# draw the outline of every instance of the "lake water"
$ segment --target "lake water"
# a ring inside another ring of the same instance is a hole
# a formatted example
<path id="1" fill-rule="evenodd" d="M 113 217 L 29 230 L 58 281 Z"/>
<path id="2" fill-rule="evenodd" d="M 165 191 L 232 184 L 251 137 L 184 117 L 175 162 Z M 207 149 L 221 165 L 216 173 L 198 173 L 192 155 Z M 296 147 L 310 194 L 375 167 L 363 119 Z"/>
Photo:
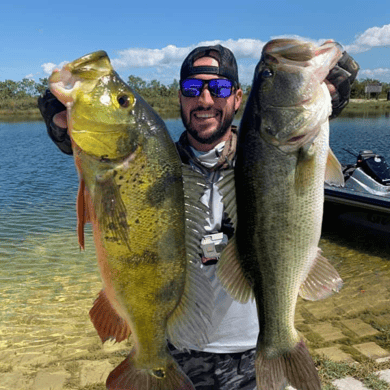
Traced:
<path id="1" fill-rule="evenodd" d="M 86 252 L 79 251 L 75 229 L 76 223 L 75 204 L 78 182 L 72 158 L 59 152 L 47 136 L 43 121 L 42 122 L 0 123 L 0 303 L 0 374 L 2 362 L 16 367 L 31 364 L 45 364 L 54 360 L 75 358 L 100 348 L 99 341 L 88 317 L 88 312 L 101 286 L 90 229 L 87 229 Z M 312 349 L 328 347 L 334 344 L 327 341 L 315 328 L 315 324 L 327 322 L 341 331 L 350 342 L 340 341 L 343 346 L 364 341 L 371 342 L 390 353 L 390 260 L 388 243 L 369 239 L 364 235 L 344 238 L 331 232 L 323 236 L 320 244 L 325 254 L 336 266 L 345 282 L 344 289 L 336 296 L 321 303 L 304 303 L 300 301 L 298 306 L 299 328 L 307 336 Z M 370 149 L 385 156 L 390 162 L 390 117 L 337 119 L 331 123 L 330 145 L 341 163 L 354 162 L 354 158 L 342 148 L 353 150 Z M 348 333 L 347 319 L 358 320 L 374 328 L 376 336 L 362 340 L 353 333 Z M 165 121 L 175 140 L 182 131 L 181 120 L 174 119 Z"/>

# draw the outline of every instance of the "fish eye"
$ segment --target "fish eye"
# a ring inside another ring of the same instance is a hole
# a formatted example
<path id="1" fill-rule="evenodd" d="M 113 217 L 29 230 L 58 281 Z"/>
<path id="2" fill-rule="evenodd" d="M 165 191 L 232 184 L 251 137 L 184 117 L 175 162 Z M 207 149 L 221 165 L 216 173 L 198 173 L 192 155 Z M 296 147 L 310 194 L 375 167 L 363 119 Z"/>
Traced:
<path id="1" fill-rule="evenodd" d="M 264 78 L 271 78 L 274 74 L 272 70 L 268 68 L 265 68 L 261 73 L 261 77 Z"/>
<path id="2" fill-rule="evenodd" d="M 129 106 L 130 104 L 130 100 L 128 96 L 126 95 L 121 95 L 117 97 L 117 100 L 120 106 L 125 108 Z"/>

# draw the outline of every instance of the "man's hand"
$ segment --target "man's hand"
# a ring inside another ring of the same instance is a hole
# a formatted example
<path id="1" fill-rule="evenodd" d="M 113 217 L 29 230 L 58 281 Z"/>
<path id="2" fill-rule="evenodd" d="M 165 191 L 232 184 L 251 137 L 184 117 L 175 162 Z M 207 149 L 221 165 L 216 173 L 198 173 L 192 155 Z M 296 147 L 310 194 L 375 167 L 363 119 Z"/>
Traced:
<path id="1" fill-rule="evenodd" d="M 73 154 L 71 146 L 71 142 L 67 131 L 66 107 L 47 89 L 45 93 L 38 98 L 38 106 L 47 128 L 48 135 L 61 151 L 69 155 Z"/>
<path id="2" fill-rule="evenodd" d="M 338 63 L 329 73 L 325 81 L 330 93 L 332 100 L 332 112 L 330 119 L 337 117 L 346 106 L 349 101 L 351 90 L 351 86 L 357 75 L 359 70 L 359 66 L 354 59 L 345 52 L 344 52 Z"/>

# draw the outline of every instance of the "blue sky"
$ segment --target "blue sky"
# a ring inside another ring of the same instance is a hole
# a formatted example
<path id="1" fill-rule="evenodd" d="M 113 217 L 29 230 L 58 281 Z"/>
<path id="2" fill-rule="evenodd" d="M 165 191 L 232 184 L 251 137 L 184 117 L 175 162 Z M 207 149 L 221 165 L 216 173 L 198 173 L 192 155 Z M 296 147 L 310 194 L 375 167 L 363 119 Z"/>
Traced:
<path id="1" fill-rule="evenodd" d="M 262 46 L 270 39 L 282 36 L 293 36 L 307 39 L 319 44 L 330 38 L 340 42 L 357 61 L 361 67 L 359 78 L 371 77 L 383 81 L 390 82 L 390 9 L 389 0 L 378 0 L 369 2 L 365 0 L 323 1 L 252 0 L 248 1 L 155 1 L 147 0 L 119 2 L 114 1 L 90 2 L 70 0 L 63 2 L 20 0 L 16 2 L 8 2 L 0 7 L 0 81 L 8 79 L 17 81 L 26 77 L 36 79 L 49 76 L 53 68 L 96 50 L 105 50 L 119 74 L 125 79 L 131 74 L 150 80 L 155 79 L 167 84 L 178 78 L 181 62 L 191 49 L 203 42 L 218 42 L 232 49 L 238 61 L 241 83 L 250 84 L 255 66 L 260 56 Z"/>

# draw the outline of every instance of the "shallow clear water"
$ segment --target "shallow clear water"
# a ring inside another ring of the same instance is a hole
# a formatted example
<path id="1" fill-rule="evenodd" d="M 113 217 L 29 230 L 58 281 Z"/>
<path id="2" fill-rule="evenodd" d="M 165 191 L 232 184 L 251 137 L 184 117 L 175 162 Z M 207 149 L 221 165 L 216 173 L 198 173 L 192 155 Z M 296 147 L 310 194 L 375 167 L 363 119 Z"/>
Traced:
<path id="1" fill-rule="evenodd" d="M 43 354 L 57 358 L 73 356 L 89 349 L 99 342 L 87 314 L 101 286 L 90 229 L 87 229 L 86 252 L 80 252 L 75 231 L 76 223 L 75 204 L 78 182 L 72 158 L 59 152 L 47 136 L 43 121 L 19 123 L 0 123 L 0 294 L 0 362 L 10 362 L 14 365 L 40 362 Z M 366 234 L 343 237 L 330 231 L 324 234 L 321 244 L 324 253 L 336 266 L 345 281 L 345 287 L 340 294 L 321 303 L 311 303 L 299 306 L 304 312 L 320 308 L 352 318 L 366 311 L 372 311 L 379 315 L 389 310 L 390 294 L 390 262 L 388 242 L 368 239 Z M 343 148 L 352 150 L 371 149 L 383 155 L 390 161 L 390 118 L 380 117 L 364 119 L 339 119 L 332 122 L 330 144 L 342 163 L 355 161 Z M 180 118 L 165 121 L 175 140 L 183 130 Z"/>

